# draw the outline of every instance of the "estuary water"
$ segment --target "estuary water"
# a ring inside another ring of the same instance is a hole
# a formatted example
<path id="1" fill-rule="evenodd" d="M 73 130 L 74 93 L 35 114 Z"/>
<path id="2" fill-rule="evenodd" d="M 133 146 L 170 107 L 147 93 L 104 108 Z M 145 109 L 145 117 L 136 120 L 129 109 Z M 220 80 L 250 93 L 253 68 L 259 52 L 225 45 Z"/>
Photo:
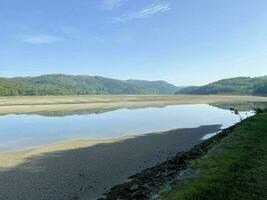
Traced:
<path id="1" fill-rule="evenodd" d="M 205 104 L 198 104 L 194 105 L 175 105 L 157 108 L 152 107 L 136 109 L 121 109 L 95 114 L 84 114 L 82 115 L 73 113 L 67 116 L 47 116 L 35 114 L 13 114 L 0 116 L 0 152 L 4 152 L 30 149 L 39 146 L 75 140 L 93 140 L 112 139 L 122 137 L 128 135 L 138 135 L 147 133 L 165 131 L 173 129 L 186 128 L 193 128 L 205 125 L 221 125 L 221 128 L 226 128 L 240 121 L 241 118 L 245 118 L 253 115 L 253 111 L 243 111 L 237 114 L 229 110 L 220 108 Z"/>

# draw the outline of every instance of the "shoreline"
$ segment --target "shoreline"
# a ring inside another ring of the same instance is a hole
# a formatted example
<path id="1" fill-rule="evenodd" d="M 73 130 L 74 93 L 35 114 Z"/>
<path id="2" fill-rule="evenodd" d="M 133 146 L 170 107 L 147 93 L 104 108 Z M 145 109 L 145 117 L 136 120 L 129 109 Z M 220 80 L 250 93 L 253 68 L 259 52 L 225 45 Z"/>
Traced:
<path id="1" fill-rule="evenodd" d="M 109 192 L 105 193 L 103 198 L 99 198 L 99 200 L 127 199 L 157 199 L 160 193 L 169 191 L 171 188 L 171 184 L 180 179 L 182 180 L 191 174 L 190 169 L 188 169 L 190 162 L 198 159 L 207 154 L 209 150 L 217 144 L 223 139 L 233 132 L 233 130 L 252 118 L 252 116 L 232 126 L 222 130 L 216 135 L 197 144 L 187 151 L 177 152 L 176 155 L 163 162 L 145 170 L 132 176 L 128 178 L 129 181 L 119 185 L 114 186 Z"/>
<path id="2" fill-rule="evenodd" d="M 14 167 L 20 164 L 21 164 L 30 157 L 38 156 L 43 155 L 50 153 L 63 151 L 72 150 L 91 147 L 95 145 L 102 144 L 107 144 L 119 142 L 136 137 L 138 137 L 138 135 L 127 135 L 125 136 L 112 139 L 89 140 L 73 140 L 65 141 L 58 143 L 49 144 L 41 146 L 34 147 L 29 149 L 16 150 L 12 151 L 6 151 L 0 152 L 0 161 L 4 161 L 5 162 L 0 162 L 0 170 L 6 168 Z M 150 134 L 152 133 L 147 133 Z"/>
<path id="3" fill-rule="evenodd" d="M 62 149 L 57 149 L 57 145 L 50 149 L 37 149 L 21 153 L 17 153 L 8 155 L 0 154 L 0 163 L 3 167 L 0 167 L 0 194 L 7 199 L 26 199 L 30 200 L 41 199 L 77 199 L 82 200 L 99 198 L 114 186 L 125 182 L 131 176 L 166 160 L 178 152 L 188 150 L 200 142 L 202 137 L 207 134 L 215 132 L 220 129 L 220 125 L 211 125 L 207 126 L 201 126 L 197 128 L 177 129 L 164 132 L 152 133 L 140 136 L 128 138 L 108 143 L 95 143 L 90 146 L 85 141 L 84 146 L 78 146 L 82 143 L 77 142 L 78 148 L 72 148 L 73 144 L 69 144 L 68 149 L 63 144 Z M 12 190 L 17 187 L 16 193 Z"/>

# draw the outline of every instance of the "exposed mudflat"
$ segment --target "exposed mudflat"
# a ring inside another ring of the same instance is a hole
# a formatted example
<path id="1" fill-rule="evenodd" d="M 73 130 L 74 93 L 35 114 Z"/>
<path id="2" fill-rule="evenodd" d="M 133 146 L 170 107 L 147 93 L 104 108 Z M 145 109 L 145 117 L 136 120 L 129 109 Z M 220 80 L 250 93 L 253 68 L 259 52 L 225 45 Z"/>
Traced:
<path id="1" fill-rule="evenodd" d="M 267 97 L 247 96 L 238 96 L 216 95 L 93 95 L 89 96 L 60 96 L 28 97 L 0 97 L 0 115 L 9 114 L 34 113 L 47 114 L 53 114 L 62 112 L 65 113 L 69 113 L 73 111 L 79 111 L 83 112 L 86 110 L 87 113 L 102 112 L 124 108 L 139 108 L 153 106 L 179 105 L 180 104 L 206 104 L 222 102 L 267 102 Z"/>
<path id="2" fill-rule="evenodd" d="M 212 125 L 195 128 L 173 130 L 162 133 L 155 133 L 138 136 L 106 141 L 77 141 L 43 147 L 26 151 L 0 154 L 0 200 L 17 200 L 21 199 L 34 200 L 61 200 L 96 199 L 116 185 L 126 182 L 128 177 L 144 170 L 164 161 L 178 152 L 188 150 L 200 142 L 202 137 L 207 134 L 216 132 L 220 127 L 220 125 Z"/>

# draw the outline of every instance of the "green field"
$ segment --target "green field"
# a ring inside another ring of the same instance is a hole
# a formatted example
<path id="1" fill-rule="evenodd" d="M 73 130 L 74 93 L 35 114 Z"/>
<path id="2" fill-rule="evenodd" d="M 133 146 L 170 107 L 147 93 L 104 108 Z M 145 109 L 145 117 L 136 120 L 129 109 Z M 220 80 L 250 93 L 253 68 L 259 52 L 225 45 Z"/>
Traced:
<path id="1" fill-rule="evenodd" d="M 177 181 L 173 187 L 171 192 L 163 196 L 163 199 L 178 200 L 178 199 L 189 200 L 196 199 L 201 200 L 214 199 L 218 200 L 222 199 L 224 200 L 233 199 L 239 200 L 243 199 L 247 200 L 254 199 L 267 199 L 267 112 L 264 112 L 244 121 L 235 128 L 232 133 L 221 141 L 217 141 L 215 145 L 211 149 L 208 154 L 200 159 L 192 161 L 189 165 L 193 173 L 186 179 Z"/>

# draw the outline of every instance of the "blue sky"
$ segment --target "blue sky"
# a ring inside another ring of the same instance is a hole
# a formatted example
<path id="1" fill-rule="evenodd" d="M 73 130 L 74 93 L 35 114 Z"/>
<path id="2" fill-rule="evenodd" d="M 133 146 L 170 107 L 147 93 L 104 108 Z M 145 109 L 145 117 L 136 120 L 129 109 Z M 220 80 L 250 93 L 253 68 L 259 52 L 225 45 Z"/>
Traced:
<path id="1" fill-rule="evenodd" d="M 122 79 L 140 79 L 155 80 L 162 79 L 178 85 L 200 85 L 223 78 L 238 76 L 256 76 L 267 75 L 267 0 L 261 0 L 23 0 L 0 0 L 0 76 L 8 77 L 57 73 L 98 75 Z"/>

